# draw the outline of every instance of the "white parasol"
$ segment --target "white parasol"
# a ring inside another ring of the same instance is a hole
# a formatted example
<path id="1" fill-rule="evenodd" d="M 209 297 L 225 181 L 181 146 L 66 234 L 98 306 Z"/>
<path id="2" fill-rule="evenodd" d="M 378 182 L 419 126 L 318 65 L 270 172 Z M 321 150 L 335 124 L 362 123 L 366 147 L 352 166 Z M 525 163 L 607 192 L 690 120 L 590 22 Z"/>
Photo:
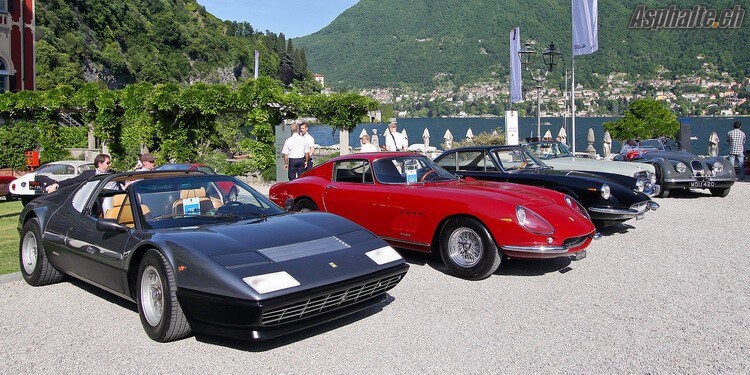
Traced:
<path id="1" fill-rule="evenodd" d="M 428 129 L 426 127 L 423 132 L 422 137 L 425 148 L 429 147 L 430 139 L 430 134 Z"/>

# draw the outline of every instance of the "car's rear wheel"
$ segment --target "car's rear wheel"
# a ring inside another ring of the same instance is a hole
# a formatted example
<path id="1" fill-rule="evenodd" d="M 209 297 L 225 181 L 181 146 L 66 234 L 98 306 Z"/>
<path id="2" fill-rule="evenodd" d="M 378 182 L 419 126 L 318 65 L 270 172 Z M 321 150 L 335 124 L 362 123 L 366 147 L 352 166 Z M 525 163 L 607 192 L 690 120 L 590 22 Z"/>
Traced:
<path id="1" fill-rule="evenodd" d="M 19 257 L 21 273 L 25 281 L 32 286 L 40 286 L 58 282 L 63 278 L 63 274 L 54 268 L 49 262 L 41 242 L 41 232 L 39 226 L 38 219 L 34 218 L 26 222 L 22 230 L 22 239 L 19 246 Z"/>
<path id="2" fill-rule="evenodd" d="M 317 211 L 319 210 L 317 206 L 312 200 L 305 198 L 299 200 L 294 204 L 293 211 L 298 212 L 304 212 Z"/>
<path id="3" fill-rule="evenodd" d="M 718 197 L 725 197 L 729 194 L 730 188 L 711 188 L 713 189 L 709 189 L 712 195 Z"/>
<path id="4" fill-rule="evenodd" d="M 183 338 L 190 334 L 191 329 L 177 299 L 174 271 L 164 256 L 156 250 L 149 250 L 144 256 L 139 268 L 138 276 L 137 297 L 139 315 L 144 329 L 149 337 L 155 341 L 166 342 Z"/>
<path id="5" fill-rule="evenodd" d="M 499 267 L 502 258 L 495 244 L 486 228 L 478 220 L 471 218 L 455 218 L 447 222 L 441 230 L 439 248 L 442 260 L 450 271 L 460 277 L 475 280 L 487 278 Z"/>

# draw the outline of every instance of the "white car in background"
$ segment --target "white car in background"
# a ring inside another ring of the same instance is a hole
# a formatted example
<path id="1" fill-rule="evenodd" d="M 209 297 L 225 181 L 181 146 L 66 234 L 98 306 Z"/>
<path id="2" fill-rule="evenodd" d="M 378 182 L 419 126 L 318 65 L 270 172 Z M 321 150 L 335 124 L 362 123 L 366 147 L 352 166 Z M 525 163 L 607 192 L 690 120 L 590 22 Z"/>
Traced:
<path id="1" fill-rule="evenodd" d="M 635 178 L 640 181 L 639 185 L 642 192 L 647 195 L 651 196 L 659 194 L 661 187 L 657 182 L 653 165 L 642 163 L 633 163 L 586 158 L 578 157 L 574 157 L 565 144 L 555 141 L 542 141 L 538 142 L 529 142 L 527 145 L 534 155 L 543 160 L 545 164 L 552 167 L 557 170 L 569 170 L 582 171 L 604 175 L 609 174 L 622 175 Z"/>
<path id="2" fill-rule="evenodd" d="M 54 181 L 60 181 L 77 176 L 87 170 L 92 170 L 95 168 L 92 162 L 78 160 L 65 160 L 48 163 L 38 168 L 33 172 L 28 173 L 12 181 L 10 185 L 10 194 L 21 199 L 24 205 L 45 192 L 41 182 L 35 180 L 37 176 L 45 176 Z"/>

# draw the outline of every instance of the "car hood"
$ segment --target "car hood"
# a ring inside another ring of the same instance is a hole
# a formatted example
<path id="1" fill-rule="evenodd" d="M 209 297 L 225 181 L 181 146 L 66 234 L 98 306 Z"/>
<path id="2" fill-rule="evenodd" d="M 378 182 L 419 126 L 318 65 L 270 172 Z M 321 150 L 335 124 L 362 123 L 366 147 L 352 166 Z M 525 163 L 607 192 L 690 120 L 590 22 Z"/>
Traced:
<path id="1" fill-rule="evenodd" d="M 556 203 L 550 196 L 551 191 L 544 189 L 519 184 L 485 181 L 469 178 L 448 182 L 439 182 L 434 184 L 433 188 L 439 195 L 448 194 L 453 197 L 465 195 L 476 195 L 488 198 L 501 200 L 516 205 L 523 205 L 529 208 L 545 207 Z"/>
<path id="2" fill-rule="evenodd" d="M 196 227 L 182 228 L 173 228 L 161 230 L 155 236 L 158 240 L 171 242 L 187 248 L 191 248 L 209 256 L 214 256 L 241 251 L 254 251 L 271 248 L 286 246 L 329 238 L 363 229 L 353 222 L 331 214 L 317 212 L 306 214 L 287 214 L 269 217 L 264 220 L 246 220 L 223 224 L 215 224 Z"/>
<path id="3" fill-rule="evenodd" d="M 578 169 L 607 172 L 621 174 L 631 176 L 641 171 L 646 171 L 655 172 L 655 168 L 647 164 L 639 165 L 631 163 L 612 161 L 590 159 L 586 158 L 564 157 L 549 159 L 544 160 L 545 163 L 557 169 L 570 169 L 574 170 Z"/>

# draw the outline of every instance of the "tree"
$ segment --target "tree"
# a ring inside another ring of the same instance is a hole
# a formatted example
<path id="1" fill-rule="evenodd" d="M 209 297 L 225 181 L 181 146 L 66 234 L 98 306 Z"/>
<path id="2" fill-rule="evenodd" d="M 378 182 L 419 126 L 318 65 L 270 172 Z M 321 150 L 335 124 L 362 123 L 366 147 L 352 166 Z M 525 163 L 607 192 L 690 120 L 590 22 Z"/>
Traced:
<path id="1" fill-rule="evenodd" d="M 679 123 L 675 114 L 668 109 L 666 103 L 652 99 L 639 99 L 631 103 L 623 118 L 617 121 L 604 123 L 604 129 L 610 132 L 611 136 L 615 139 L 623 140 L 630 139 L 642 139 L 657 138 L 662 136 L 675 137 L 679 129 Z"/>

